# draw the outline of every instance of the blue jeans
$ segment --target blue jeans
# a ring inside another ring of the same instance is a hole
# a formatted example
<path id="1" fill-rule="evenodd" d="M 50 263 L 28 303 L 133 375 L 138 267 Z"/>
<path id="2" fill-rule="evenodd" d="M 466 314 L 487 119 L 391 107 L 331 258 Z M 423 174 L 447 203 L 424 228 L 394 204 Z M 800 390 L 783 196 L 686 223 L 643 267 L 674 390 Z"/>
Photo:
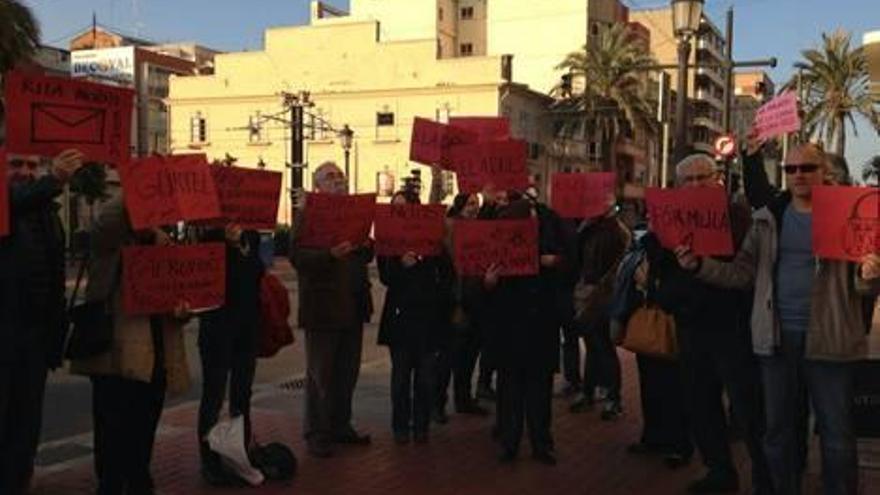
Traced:
<path id="1" fill-rule="evenodd" d="M 856 441 L 852 420 L 853 384 L 851 363 L 808 360 L 804 358 L 806 334 L 783 331 L 782 344 L 775 356 L 760 358 L 764 386 L 767 426 L 764 448 L 777 495 L 800 494 L 802 469 L 799 461 L 803 456 L 804 444 L 797 439 L 806 433 L 797 431 L 805 426 L 804 422 L 795 420 L 804 412 L 798 410 L 804 393 L 808 393 L 818 425 L 821 445 L 823 486 L 825 495 L 856 495 L 858 488 L 858 471 Z"/>

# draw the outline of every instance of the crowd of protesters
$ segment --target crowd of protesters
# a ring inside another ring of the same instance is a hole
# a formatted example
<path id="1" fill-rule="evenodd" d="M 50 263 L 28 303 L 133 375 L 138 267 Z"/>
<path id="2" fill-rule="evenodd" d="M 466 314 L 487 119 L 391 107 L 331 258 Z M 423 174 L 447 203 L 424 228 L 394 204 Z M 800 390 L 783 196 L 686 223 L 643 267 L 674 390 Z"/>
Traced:
<path id="1" fill-rule="evenodd" d="M 731 450 L 731 430 L 736 430 L 748 449 L 753 493 L 798 494 L 806 462 L 811 410 L 820 439 L 824 491 L 828 494 L 856 494 L 858 485 L 857 453 L 852 419 L 853 363 L 864 355 L 871 308 L 880 288 L 880 256 L 871 253 L 858 263 L 817 259 L 811 249 L 812 185 L 843 182 L 831 157 L 812 144 L 791 150 L 783 167 L 789 189 L 776 191 L 768 183 L 759 144 L 751 141 L 744 153 L 746 202 L 731 198 L 729 208 L 736 255 L 698 258 L 686 244 L 672 250 L 663 248 L 654 232 L 638 233 L 620 218 L 617 196 L 608 196 L 604 215 L 592 219 L 563 220 L 530 190 L 456 196 L 447 214 L 449 237 L 440 256 L 422 256 L 412 253 L 375 259 L 386 296 L 381 312 L 378 343 L 388 347 L 391 360 L 391 433 L 396 444 L 429 443 L 431 426 L 448 423 L 449 386 L 455 414 L 490 416 L 484 401 L 494 401 L 494 427 L 486 422 L 502 463 L 516 461 L 525 428 L 534 460 L 555 466 L 552 409 L 554 374 L 563 371 L 562 396 L 570 398 L 570 413 L 581 414 L 596 409 L 602 420 L 613 421 L 623 414 L 621 365 L 616 347 L 635 307 L 657 307 L 673 319 L 678 348 L 676 359 L 637 354 L 643 431 L 627 450 L 634 455 L 661 456 L 672 469 L 688 464 L 698 452 L 706 473 L 687 487 L 690 493 L 724 493 L 739 490 L 741 481 Z M 71 372 L 90 377 L 93 386 L 94 458 L 99 495 L 155 493 L 149 465 L 166 394 L 185 391 L 189 377 L 181 327 L 194 316 L 185 302 L 170 314 L 134 317 L 121 312 L 121 251 L 125 245 L 171 245 L 176 239 L 165 230 L 134 231 L 131 226 L 120 194 L 103 204 L 91 231 L 84 301 L 105 307 L 110 341 L 100 353 L 72 357 Z M 67 322 L 63 233 L 54 200 L 83 162 L 80 153 L 71 150 L 55 158 L 48 173 L 40 177 L 23 161 L 10 163 L 11 235 L 0 240 L 0 339 L 0 494 L 25 494 L 33 472 L 47 372 L 62 365 Z M 304 329 L 307 366 L 303 431 L 310 456 L 330 458 L 341 445 L 369 445 L 372 437 L 354 428 L 351 405 L 360 369 L 364 325 L 374 314 L 368 265 L 376 258 L 371 240 L 359 246 L 346 241 L 329 249 L 307 248 L 296 242 L 305 217 L 298 209 L 289 260 L 298 274 L 299 326 Z M 226 305 L 198 316 L 203 385 L 197 430 L 204 478 L 211 483 L 225 483 L 229 474 L 206 438 L 218 422 L 228 390 L 230 416 L 244 418 L 246 446 L 251 443 L 250 400 L 256 365 L 260 312 L 260 281 L 266 269 L 259 256 L 259 234 L 232 225 L 198 232 L 199 239 L 226 243 Z M 538 226 L 538 273 L 531 276 L 502 276 L 499 264 L 488 266 L 482 276 L 460 276 L 455 269 L 451 227 L 459 220 L 536 219 Z M 711 157 L 694 154 L 677 164 L 675 188 L 722 188 Z M 313 184 L 318 193 L 347 194 L 347 177 L 330 161 L 315 169 Z M 419 194 L 406 188 L 391 198 L 397 204 L 419 203 Z"/>

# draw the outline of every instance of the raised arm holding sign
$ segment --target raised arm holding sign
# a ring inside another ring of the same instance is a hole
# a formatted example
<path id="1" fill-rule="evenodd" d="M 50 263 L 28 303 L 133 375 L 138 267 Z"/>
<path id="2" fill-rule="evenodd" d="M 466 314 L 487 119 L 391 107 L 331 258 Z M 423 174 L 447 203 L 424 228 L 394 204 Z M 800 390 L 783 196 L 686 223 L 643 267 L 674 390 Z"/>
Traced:
<path id="1" fill-rule="evenodd" d="M 225 302 L 226 264 L 225 246 L 221 242 L 197 245 L 179 246 L 131 246 L 123 249 L 123 308 L 127 315 L 146 315 L 172 312 L 184 301 L 191 309 L 206 309 L 220 306 Z"/>
<path id="2" fill-rule="evenodd" d="M 53 156 L 66 149 L 77 148 L 90 160 L 118 165 L 126 164 L 131 156 L 130 143 L 132 106 L 134 92 L 129 89 L 66 78 L 46 76 L 13 71 L 6 75 L 5 85 L 7 148 L 10 153 L 31 154 Z"/>
<path id="3" fill-rule="evenodd" d="M 449 154 L 452 147 L 464 144 L 475 144 L 478 140 L 478 135 L 470 131 L 417 117 L 414 121 L 410 152 L 410 160 L 428 165 L 439 165 L 442 169 L 452 170 Z"/>
<path id="4" fill-rule="evenodd" d="M 859 262 L 868 255 L 880 252 L 880 188 L 871 187 L 814 186 L 812 194 L 812 210 L 813 214 L 812 235 L 813 250 L 816 256 L 823 258 Z"/>
<path id="5" fill-rule="evenodd" d="M 395 204 L 393 205 L 377 205 L 375 223 L 376 253 L 381 256 L 401 256 L 409 252 L 422 256 L 434 256 L 440 254 L 445 233 L 445 207 L 441 205 Z"/>
<path id="6" fill-rule="evenodd" d="M 203 154 L 190 155 L 156 156 L 140 159 L 120 169 L 120 178 L 123 186 L 125 203 L 133 226 L 137 230 L 173 224 L 179 221 L 194 221 L 220 218 L 221 212 L 217 192 L 210 168 Z"/>
<path id="7" fill-rule="evenodd" d="M 499 276 L 522 276 L 538 274 L 539 268 L 538 225 L 537 219 L 530 218 L 519 220 L 456 220 L 454 224 L 454 241 L 455 263 L 458 273 L 463 276 L 483 276 L 492 264 L 500 267 Z"/>
<path id="8" fill-rule="evenodd" d="M 364 194 L 350 195 L 319 193 L 307 193 L 303 224 L 298 227 L 297 243 L 299 247 L 318 248 L 333 248 L 347 242 L 354 246 L 361 245 L 367 241 L 374 218 L 376 209 L 375 194 Z"/>
<path id="9" fill-rule="evenodd" d="M 606 213 L 615 200 L 615 174 L 610 172 L 606 173 L 554 173 L 551 180 L 551 206 L 562 218 L 585 219 L 597 217 Z"/>
<path id="10" fill-rule="evenodd" d="M 461 192 L 474 193 L 482 191 L 485 187 L 490 186 L 497 190 L 525 190 L 529 185 L 527 165 L 527 144 L 520 140 L 509 140 L 487 142 L 478 144 L 457 146 L 451 150 L 452 163 L 457 176 L 458 185 Z"/>
<path id="11" fill-rule="evenodd" d="M 245 229 L 270 230 L 275 228 L 277 221 L 277 214 L 281 191 L 283 173 L 237 167 L 215 166 L 209 166 L 218 195 L 221 213 L 221 217 L 224 222 L 234 223 Z"/>
<path id="12" fill-rule="evenodd" d="M 645 195 L 651 231 L 658 237 L 663 247 L 672 250 L 680 246 L 688 246 L 697 256 L 729 256 L 734 254 L 734 250 L 728 202 L 724 189 L 715 187 L 701 187 L 697 188 L 669 189 L 648 188 Z"/>

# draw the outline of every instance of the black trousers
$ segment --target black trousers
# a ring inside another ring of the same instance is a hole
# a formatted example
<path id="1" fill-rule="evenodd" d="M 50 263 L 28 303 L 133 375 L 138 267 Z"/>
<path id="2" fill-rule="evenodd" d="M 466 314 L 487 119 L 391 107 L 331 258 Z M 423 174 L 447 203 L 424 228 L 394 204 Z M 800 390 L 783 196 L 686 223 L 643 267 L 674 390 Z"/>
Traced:
<path id="1" fill-rule="evenodd" d="M 256 367 L 256 338 L 257 328 L 250 326 L 237 326 L 231 328 L 216 321 L 202 320 L 200 328 L 199 345 L 202 366 L 203 390 L 199 409 L 198 434 L 203 462 L 211 456 L 209 447 L 203 439 L 217 423 L 228 389 L 230 417 L 244 416 L 246 445 L 250 438 L 250 404 Z"/>
<path id="2" fill-rule="evenodd" d="M 392 415 L 392 428 L 395 433 L 408 433 L 412 430 L 416 433 L 427 433 L 429 427 L 431 406 L 435 389 L 436 357 L 434 353 L 412 349 L 405 345 L 391 346 L 392 371 L 391 376 Z"/>
<path id="3" fill-rule="evenodd" d="M 472 386 L 474 373 L 480 352 L 481 338 L 478 329 L 473 325 L 468 325 L 453 326 L 453 336 L 451 348 L 443 350 L 438 356 L 437 369 L 437 379 L 436 408 L 444 409 L 448 401 L 448 387 L 452 380 L 454 402 L 457 406 L 469 403 L 473 400 L 473 393 Z"/>
<path id="4" fill-rule="evenodd" d="M 533 453 L 552 449 L 553 443 L 551 430 L 552 412 L 552 391 L 553 373 L 549 370 L 541 370 L 501 367 L 498 374 L 499 410 L 498 423 L 501 434 L 501 442 L 504 449 L 514 452 L 518 451 L 523 432 L 524 425 L 528 425 L 529 436 Z"/>
<path id="5" fill-rule="evenodd" d="M 40 346 L 34 345 L 15 353 L 12 361 L 0 364 L 0 446 L 0 494 L 20 495 L 24 493 L 33 471 L 33 464 L 40 437 L 42 418 L 43 399 L 47 374 L 46 356 Z"/>
<path id="6" fill-rule="evenodd" d="M 613 401 L 619 401 L 621 397 L 621 367 L 615 344 L 611 341 L 609 324 L 607 320 L 584 330 L 584 337 L 587 349 L 587 354 L 584 361 L 584 368 L 583 389 L 585 397 L 592 398 L 596 386 L 602 386 L 606 388 L 608 393 L 607 398 Z"/>
<path id="7" fill-rule="evenodd" d="M 306 357 L 307 361 L 305 415 L 304 434 L 306 438 L 322 442 L 330 442 L 334 435 L 346 433 L 351 426 L 353 393 L 359 376 L 362 352 L 363 330 L 361 324 L 355 327 L 337 331 L 318 331 L 306 330 Z"/>
<path id="8" fill-rule="evenodd" d="M 683 369 L 694 439 L 708 469 L 734 470 L 727 428 L 727 419 L 723 402 L 723 395 L 725 390 L 733 410 L 733 421 L 737 422 L 751 457 L 754 486 L 770 486 L 768 467 L 762 444 L 765 429 L 761 385 L 758 365 L 753 355 L 749 336 L 746 330 L 739 332 L 707 332 L 705 328 L 692 329 L 686 328 L 681 332 Z"/>
<path id="9" fill-rule="evenodd" d="M 164 370 L 150 384 L 115 376 L 92 376 L 93 392 L 94 453 L 95 466 L 98 482 L 98 495 L 113 495 L 122 494 L 131 495 L 152 493 L 153 484 L 150 472 L 150 465 L 156 432 L 164 403 L 166 383 Z"/>
<path id="10" fill-rule="evenodd" d="M 581 357 L 580 354 L 580 333 L 574 324 L 569 322 L 562 325 L 563 342 L 562 347 L 563 375 L 568 384 L 578 388 L 582 387 L 582 380 L 580 366 Z"/>
<path id="11" fill-rule="evenodd" d="M 676 360 L 663 359 L 637 354 L 637 359 L 643 428 L 640 443 L 663 452 L 680 455 L 687 458 L 691 457 L 694 449 L 690 437 L 690 427 L 686 413 L 684 387 L 681 372 L 681 364 Z"/>

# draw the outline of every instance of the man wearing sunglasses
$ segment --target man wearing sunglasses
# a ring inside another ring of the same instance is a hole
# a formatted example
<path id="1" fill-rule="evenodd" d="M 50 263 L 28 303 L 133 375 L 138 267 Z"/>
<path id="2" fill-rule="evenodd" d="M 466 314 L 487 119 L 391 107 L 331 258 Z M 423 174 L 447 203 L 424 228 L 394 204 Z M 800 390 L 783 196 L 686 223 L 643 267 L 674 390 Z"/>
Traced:
<path id="1" fill-rule="evenodd" d="M 54 199 L 62 193 L 62 187 L 82 164 L 82 154 L 75 150 L 67 150 L 53 160 L 48 174 L 38 177 L 38 162 L 11 159 L 7 172 L 10 206 L 10 236 L 0 239 L 0 446 L 0 493 L 14 495 L 26 493 L 33 471 L 33 462 L 40 435 L 43 393 L 48 369 L 60 366 L 65 324 L 64 283 L 64 235 Z"/>
<path id="2" fill-rule="evenodd" d="M 803 443 L 797 440 L 805 423 L 796 420 L 803 412 L 802 394 L 806 391 L 817 419 L 821 443 L 824 491 L 828 494 L 857 494 L 858 474 L 856 444 L 852 421 L 853 385 L 853 363 L 864 356 L 867 350 L 861 301 L 862 295 L 880 293 L 880 257 L 877 253 L 866 256 L 859 264 L 815 258 L 812 252 L 812 187 L 823 184 L 827 170 L 827 157 L 819 147 L 807 143 L 789 152 L 784 167 L 789 190 L 772 200 L 755 214 L 752 228 L 733 262 L 726 263 L 711 259 L 699 259 L 684 245 L 675 252 L 682 267 L 695 272 L 700 279 L 717 286 L 735 288 L 755 287 L 752 321 L 753 350 L 759 359 L 764 388 L 767 423 L 764 446 L 776 493 L 799 494 L 801 486 Z"/>

